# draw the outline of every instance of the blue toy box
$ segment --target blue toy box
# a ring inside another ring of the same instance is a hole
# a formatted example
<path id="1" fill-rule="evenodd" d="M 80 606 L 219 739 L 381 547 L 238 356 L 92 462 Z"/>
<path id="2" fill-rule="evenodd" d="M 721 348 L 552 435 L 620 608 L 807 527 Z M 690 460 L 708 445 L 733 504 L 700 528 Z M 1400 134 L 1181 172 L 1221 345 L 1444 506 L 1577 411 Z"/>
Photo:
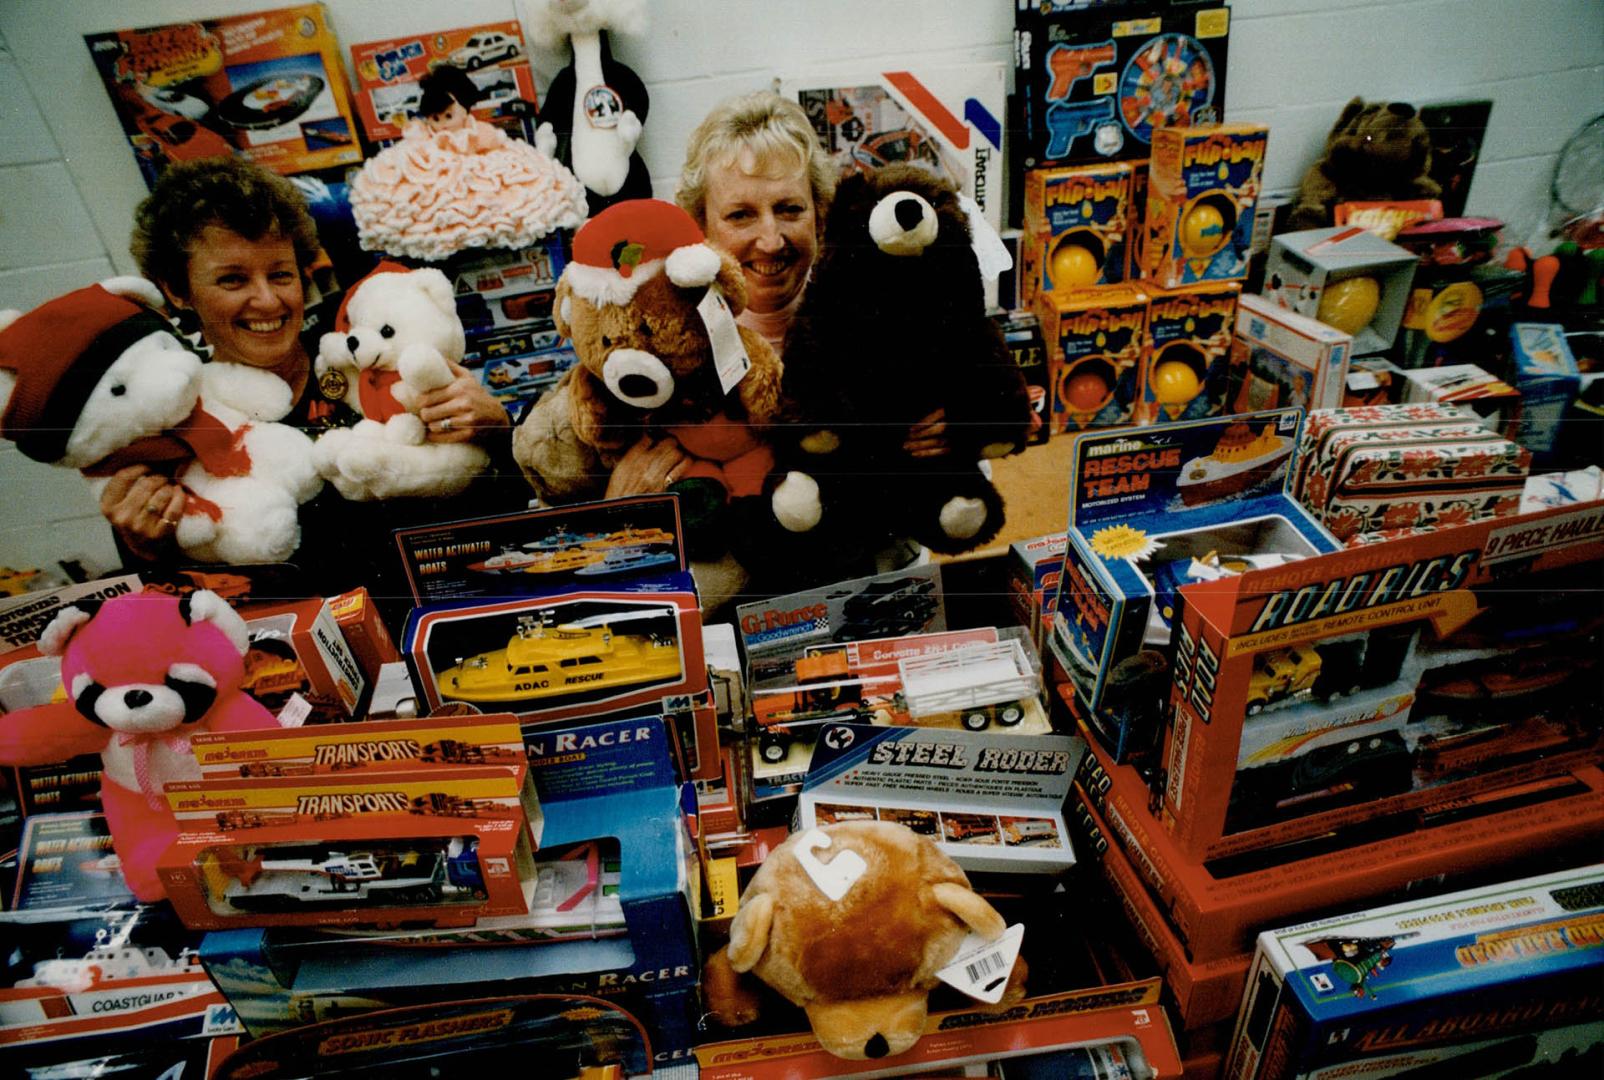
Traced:
<path id="1" fill-rule="evenodd" d="M 254 1037 L 343 1014 L 426 1002 L 541 993 L 579 993 L 617 999 L 646 1026 L 658 1062 L 686 1056 L 695 1034 L 699 967 L 694 938 L 698 890 L 693 851 L 682 813 L 689 790 L 676 781 L 667 727 L 659 716 L 592 724 L 563 731 L 526 728 L 526 745 L 545 816 L 542 851 L 590 840 L 616 841 L 620 859 L 618 893 L 627 930 L 621 937 L 522 943 L 501 930 L 480 927 L 430 934 L 400 931 L 374 936 L 342 932 L 314 933 L 287 929 L 227 931 L 208 935 L 201 946 L 202 962 Z"/>
<path id="2" fill-rule="evenodd" d="M 1331 1076 L 1365 1080 L 1385 1076 L 1596 1076 L 1604 1048 L 1604 947 L 1604 865 L 1595 865 L 1265 932 L 1260 936 L 1224 1075 L 1243 1080 L 1303 1080 Z"/>
<path id="3" fill-rule="evenodd" d="M 1301 411 L 1283 409 L 1080 437 L 1072 453 L 1067 545 L 1049 644 L 1073 686 L 1076 708 L 1119 762 L 1152 749 L 1169 685 L 1169 619 L 1174 615 L 1174 590 L 1196 578 L 1180 571 L 1213 555 L 1220 564 L 1240 564 L 1269 555 L 1308 556 L 1338 549 L 1330 534 L 1286 493 Z"/>

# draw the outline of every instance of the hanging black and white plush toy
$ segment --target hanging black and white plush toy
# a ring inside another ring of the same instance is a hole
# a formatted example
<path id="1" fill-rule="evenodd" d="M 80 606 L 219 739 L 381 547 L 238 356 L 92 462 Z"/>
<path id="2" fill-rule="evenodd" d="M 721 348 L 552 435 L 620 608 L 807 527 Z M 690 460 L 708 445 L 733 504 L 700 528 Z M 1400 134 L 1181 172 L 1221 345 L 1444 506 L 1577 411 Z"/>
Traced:
<path id="1" fill-rule="evenodd" d="M 554 77 L 542 104 L 536 145 L 568 166 L 586 188 L 590 217 L 618 201 L 652 196 L 652 186 L 645 164 L 636 149 L 650 105 L 644 84 L 634 71 L 613 59 L 607 33 L 641 33 L 646 26 L 646 0 L 527 0 L 526 8 L 531 36 L 548 49 L 568 39 L 572 50 L 572 61 Z"/>

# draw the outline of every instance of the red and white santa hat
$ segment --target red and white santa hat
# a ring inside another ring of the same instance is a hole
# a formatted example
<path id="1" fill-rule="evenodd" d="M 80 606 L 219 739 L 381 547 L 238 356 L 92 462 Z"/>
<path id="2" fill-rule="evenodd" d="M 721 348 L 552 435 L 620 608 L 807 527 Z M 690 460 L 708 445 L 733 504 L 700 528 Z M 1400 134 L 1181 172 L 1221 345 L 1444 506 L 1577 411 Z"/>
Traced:
<path id="1" fill-rule="evenodd" d="M 48 464 L 63 458 L 69 438 L 90 395 L 113 362 L 131 345 L 158 330 L 181 337 L 167 320 L 141 301 L 161 298 L 155 287 L 136 278 L 113 278 L 105 283 L 75 290 L 14 319 L 0 333 L 0 370 L 12 374 L 14 381 L 0 417 L 0 437 L 15 441 L 25 455 Z"/>
<path id="2" fill-rule="evenodd" d="M 641 284 L 663 271 L 673 284 L 685 288 L 710 285 L 715 279 L 722 263 L 719 254 L 705 243 L 705 237 L 693 218 L 680 207 L 662 200 L 644 199 L 616 203 L 591 219 L 575 235 L 572 260 L 562 276 L 574 293 L 598 306 L 628 305 Z"/>

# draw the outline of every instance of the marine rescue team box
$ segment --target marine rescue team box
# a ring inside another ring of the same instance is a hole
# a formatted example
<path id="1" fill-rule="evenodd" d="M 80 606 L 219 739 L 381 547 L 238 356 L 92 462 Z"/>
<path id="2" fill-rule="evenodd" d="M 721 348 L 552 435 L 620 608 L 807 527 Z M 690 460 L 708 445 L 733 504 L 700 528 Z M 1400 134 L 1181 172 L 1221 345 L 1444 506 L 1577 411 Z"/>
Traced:
<path id="1" fill-rule="evenodd" d="M 361 153 L 336 41 L 320 3 L 244 15 L 85 35 L 85 39 L 148 184 L 171 162 L 227 155 L 237 150 L 256 163 L 282 173 L 293 174 L 360 162 Z"/>
<path id="2" fill-rule="evenodd" d="M 802 829 L 849 820 L 878 820 L 899 823 L 930 839 L 965 870 L 1048 873 L 1066 870 L 1075 863 L 1062 816 L 1063 803 L 1084 747 L 1079 739 L 1063 736 L 1031 736 L 910 727 L 831 724 L 821 730 L 797 809 Z"/>
<path id="3" fill-rule="evenodd" d="M 1374 544 L 1193 585 L 1181 593 L 1172 674 L 1173 724 L 1167 750 L 1161 819 L 1189 858 L 1212 858 L 1325 834 L 1339 826 L 1555 773 L 1597 757 L 1597 629 L 1604 616 L 1596 584 L 1604 556 L 1604 502 L 1594 502 Z"/>
<path id="4" fill-rule="evenodd" d="M 180 835 L 159 861 L 159 873 L 176 912 L 189 928 L 211 930 L 242 926 L 308 925 L 328 926 L 403 920 L 466 926 L 481 916 L 525 914 L 537 881 L 524 809 L 527 770 L 465 765 L 450 771 L 192 781 L 168 784 L 167 798 L 179 823 Z"/>
<path id="5" fill-rule="evenodd" d="M 1270 931 L 1260 936 L 1225 1075 L 1250 1080 L 1311 1080 L 1315 1077 L 1399 1077 L 1544 1076 L 1571 1078 L 1595 1076 L 1604 1045 L 1599 989 L 1604 973 L 1604 866 L 1594 865 Z"/>

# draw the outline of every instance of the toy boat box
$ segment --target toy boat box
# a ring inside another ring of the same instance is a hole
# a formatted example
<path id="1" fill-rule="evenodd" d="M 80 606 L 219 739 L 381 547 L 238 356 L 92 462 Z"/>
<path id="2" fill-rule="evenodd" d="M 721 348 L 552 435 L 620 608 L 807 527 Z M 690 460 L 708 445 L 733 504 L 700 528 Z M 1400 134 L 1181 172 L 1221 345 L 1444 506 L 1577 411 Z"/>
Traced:
<path id="1" fill-rule="evenodd" d="M 1486 429 L 1477 417 L 1452 405 L 1418 403 L 1351 409 L 1317 410 L 1309 414 L 1300 442 L 1294 494 L 1339 540 L 1348 541 L 1360 533 L 1432 525 L 1449 526 L 1518 513 L 1531 455 L 1525 449 Z"/>

